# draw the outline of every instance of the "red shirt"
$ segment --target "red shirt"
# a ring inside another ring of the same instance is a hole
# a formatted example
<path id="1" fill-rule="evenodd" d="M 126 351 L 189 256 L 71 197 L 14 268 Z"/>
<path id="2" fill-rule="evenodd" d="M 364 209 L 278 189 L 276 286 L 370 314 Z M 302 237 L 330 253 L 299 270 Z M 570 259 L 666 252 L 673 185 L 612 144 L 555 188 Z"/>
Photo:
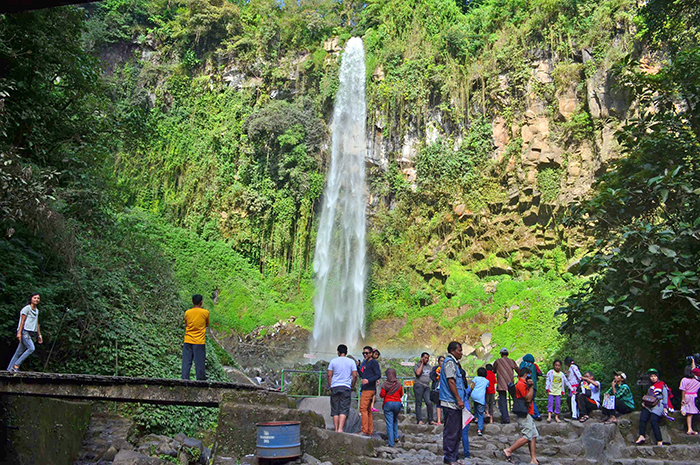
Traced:
<path id="1" fill-rule="evenodd" d="M 384 403 L 389 402 L 401 402 L 401 398 L 403 394 L 403 389 L 401 385 L 398 390 L 392 394 L 388 396 L 384 388 L 381 389 L 380 393 L 380 397 L 384 399 Z"/>
<path id="2" fill-rule="evenodd" d="M 516 397 L 521 398 L 526 398 L 529 392 L 529 388 L 526 383 L 525 378 L 520 378 L 516 385 Z M 530 415 L 534 415 L 534 409 L 533 402 L 528 402 L 528 412 Z"/>
<path id="3" fill-rule="evenodd" d="M 487 370 L 487 373 L 486 378 L 489 382 L 489 386 L 486 391 L 486 394 L 495 394 L 496 392 L 496 376 L 494 372 Z"/>

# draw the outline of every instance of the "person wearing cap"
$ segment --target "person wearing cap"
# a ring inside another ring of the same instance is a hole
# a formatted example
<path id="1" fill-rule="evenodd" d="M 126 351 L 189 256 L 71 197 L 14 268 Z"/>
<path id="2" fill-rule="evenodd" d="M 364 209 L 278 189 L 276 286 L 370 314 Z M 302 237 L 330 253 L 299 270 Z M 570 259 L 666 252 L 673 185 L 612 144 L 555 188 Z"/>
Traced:
<path id="1" fill-rule="evenodd" d="M 516 362 L 508 357 L 509 353 L 508 349 L 504 347 L 500 351 L 501 358 L 497 360 L 493 363 L 497 376 L 497 390 L 499 395 L 498 402 L 499 408 L 501 415 L 501 421 L 504 425 L 510 423 L 510 419 L 508 409 L 508 392 L 514 399 L 515 395 L 514 373 L 520 376 L 520 372 Z"/>
<path id="2" fill-rule="evenodd" d="M 660 381 L 658 371 L 653 368 L 649 368 L 648 373 L 651 384 L 647 394 L 649 396 L 653 396 L 657 398 L 657 402 L 653 404 L 646 402 L 642 402 L 642 408 L 640 416 L 639 429 L 639 437 L 636 442 L 637 446 L 645 443 L 645 435 L 648 422 L 651 421 L 653 431 L 658 446 L 663 445 L 662 435 L 658 424 L 661 416 L 668 413 L 668 389 L 665 383 Z"/>
<path id="3" fill-rule="evenodd" d="M 619 414 L 626 414 L 631 412 L 634 408 L 634 401 L 632 393 L 629 387 L 625 382 L 627 377 L 625 373 L 620 371 L 616 371 L 610 388 L 605 393 L 606 396 L 614 396 L 614 408 L 606 408 L 604 407 L 601 409 L 604 414 L 604 418 L 600 422 L 607 423 L 617 423 L 616 413 Z"/>

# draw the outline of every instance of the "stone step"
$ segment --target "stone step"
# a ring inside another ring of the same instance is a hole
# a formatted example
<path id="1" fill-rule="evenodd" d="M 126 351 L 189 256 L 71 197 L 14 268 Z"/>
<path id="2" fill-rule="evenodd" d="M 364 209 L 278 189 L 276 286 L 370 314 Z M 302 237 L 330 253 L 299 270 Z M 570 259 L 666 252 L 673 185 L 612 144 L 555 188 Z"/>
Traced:
<path id="1" fill-rule="evenodd" d="M 656 460 L 692 460 L 696 463 L 700 462 L 700 444 L 674 444 L 676 445 L 650 446 L 641 446 L 627 447 L 625 455 L 629 454 L 630 458 L 640 458 Z"/>
<path id="2" fill-rule="evenodd" d="M 636 458 L 630 459 L 615 459 L 611 461 L 611 465 L 697 465 L 700 460 L 684 461 L 663 460 L 659 460 Z"/>

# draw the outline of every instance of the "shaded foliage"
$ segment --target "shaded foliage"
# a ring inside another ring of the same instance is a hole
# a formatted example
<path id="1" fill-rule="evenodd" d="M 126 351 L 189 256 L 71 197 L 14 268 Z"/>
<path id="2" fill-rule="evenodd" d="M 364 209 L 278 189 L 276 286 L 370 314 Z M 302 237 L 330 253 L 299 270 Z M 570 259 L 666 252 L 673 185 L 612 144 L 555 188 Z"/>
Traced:
<path id="1" fill-rule="evenodd" d="M 644 109 L 639 119 L 628 123 L 618 135 L 625 155 L 598 183 L 594 198 L 572 207 L 569 224 L 580 224 L 597 235 L 596 251 L 582 261 L 582 266 L 589 266 L 599 272 L 582 291 L 572 297 L 567 306 L 559 311 L 567 317 L 561 329 L 569 333 L 588 333 L 616 339 L 620 345 L 629 346 L 639 364 L 654 362 L 666 368 L 682 363 L 684 353 L 698 350 L 698 339 L 690 328 L 700 325 L 700 174 L 698 170 L 700 159 L 700 123 L 697 112 L 700 84 L 696 70 L 700 63 L 700 48 L 677 53 L 672 63 L 655 75 L 635 73 L 632 63 L 622 68 L 621 78 L 634 92 Z"/>

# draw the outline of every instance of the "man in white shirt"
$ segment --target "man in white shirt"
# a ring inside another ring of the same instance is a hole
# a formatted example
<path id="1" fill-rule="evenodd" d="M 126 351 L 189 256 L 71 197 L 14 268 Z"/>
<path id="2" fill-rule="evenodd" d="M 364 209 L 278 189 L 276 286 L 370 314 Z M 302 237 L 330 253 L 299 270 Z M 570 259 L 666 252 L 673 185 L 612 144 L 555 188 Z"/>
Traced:
<path id="1" fill-rule="evenodd" d="M 355 362 L 347 357 L 347 346 L 341 343 L 337 348 L 338 357 L 332 359 L 329 364 L 328 369 L 328 381 L 331 392 L 331 413 L 334 423 L 335 431 L 342 433 L 350 408 L 351 394 L 357 379 L 357 366 Z"/>

